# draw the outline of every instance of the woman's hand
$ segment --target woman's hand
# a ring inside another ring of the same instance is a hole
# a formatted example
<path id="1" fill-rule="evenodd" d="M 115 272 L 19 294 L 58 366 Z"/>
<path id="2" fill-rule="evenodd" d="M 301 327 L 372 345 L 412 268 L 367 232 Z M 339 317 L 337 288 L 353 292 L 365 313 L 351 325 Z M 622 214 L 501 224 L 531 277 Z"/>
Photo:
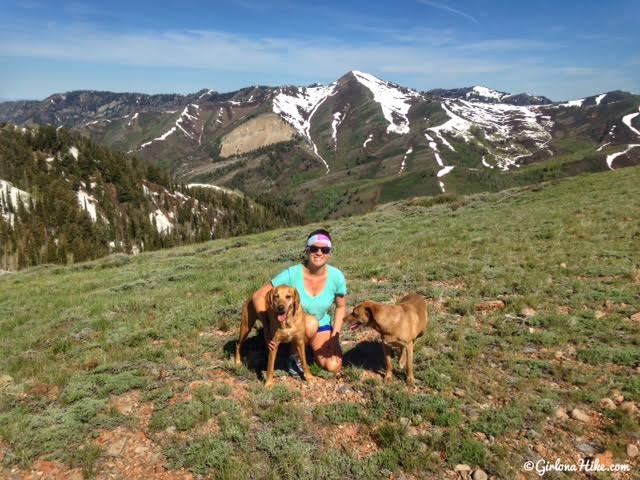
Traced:
<path id="1" fill-rule="evenodd" d="M 339 334 L 341 330 L 344 318 L 346 315 L 346 305 L 347 307 L 346 297 L 342 296 L 335 296 L 335 306 L 334 319 L 333 324 L 332 337 Z"/>

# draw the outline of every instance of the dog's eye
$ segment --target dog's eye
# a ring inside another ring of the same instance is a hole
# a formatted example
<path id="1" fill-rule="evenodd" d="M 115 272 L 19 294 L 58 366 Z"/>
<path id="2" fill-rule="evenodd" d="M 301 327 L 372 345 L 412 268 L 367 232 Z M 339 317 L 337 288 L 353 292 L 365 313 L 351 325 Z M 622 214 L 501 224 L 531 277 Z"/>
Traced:
<path id="1" fill-rule="evenodd" d="M 288 300 L 292 298 L 292 296 L 291 295 L 287 295 L 286 298 L 287 300 L 288 298 Z"/>

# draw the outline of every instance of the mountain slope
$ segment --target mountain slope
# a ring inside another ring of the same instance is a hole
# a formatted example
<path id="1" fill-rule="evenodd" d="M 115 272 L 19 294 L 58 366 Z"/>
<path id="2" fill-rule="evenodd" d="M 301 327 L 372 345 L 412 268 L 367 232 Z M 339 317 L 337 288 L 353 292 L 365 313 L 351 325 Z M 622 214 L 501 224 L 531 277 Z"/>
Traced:
<path id="1" fill-rule="evenodd" d="M 640 151 L 635 145 L 640 142 L 639 96 L 617 91 L 554 104 L 544 97 L 501 92 L 478 86 L 460 89 L 418 92 L 354 70 L 329 85 L 271 87 L 255 86 L 224 94 L 204 90 L 193 95 L 140 97 L 132 94 L 107 94 L 103 92 L 83 92 L 49 98 L 32 109 L 41 116 L 66 118 L 82 135 L 170 170 L 178 178 L 186 182 L 214 183 L 256 194 L 267 194 L 301 206 L 316 218 L 362 212 L 379 203 L 409 196 L 448 192 L 463 193 L 504 188 L 548 178 L 639 164 Z M 37 118 L 25 105 L 19 108 L 14 104 L 0 104 L 0 118 Z"/>
<path id="2" fill-rule="evenodd" d="M 370 330 L 340 333 L 346 367 L 340 378 L 319 374 L 313 384 L 285 375 L 286 347 L 273 391 L 264 390 L 260 372 L 265 369 L 266 351 L 260 332 L 251 333 L 243 353 L 245 365 L 235 368 L 227 358 L 237 338 L 242 302 L 261 284 L 297 259 L 306 235 L 316 224 L 130 256 L 121 255 L 73 266 L 44 266 L 0 277 L 0 448 L 3 455 L 0 478 L 44 477 L 36 472 L 59 472 L 59 478 L 79 477 L 81 469 L 98 478 L 154 478 L 161 472 L 169 478 L 272 478 L 276 475 L 289 478 L 457 478 L 456 465 L 465 464 L 500 479 L 517 479 L 526 461 L 536 462 L 541 452 L 576 463 L 596 455 L 631 469 L 616 476 L 622 480 L 635 478 L 639 459 L 625 456 L 627 445 L 637 443 L 639 390 L 638 375 L 640 324 L 633 319 L 639 310 L 640 276 L 637 253 L 640 170 L 639 166 L 496 193 L 468 197 L 422 198 L 388 204 L 366 215 L 325 222 L 337 245 L 331 263 L 346 272 L 349 308 L 366 299 L 389 303 L 415 290 L 429 297 L 429 326 L 415 347 L 416 388 L 407 389 L 403 372 L 394 360 L 395 380 L 389 384 L 382 382 L 383 358 L 378 335 Z M 591 472 L 572 472 L 569 478 L 589 480 Z"/>
<path id="3" fill-rule="evenodd" d="M 86 139 L 52 127 L 22 129 L 6 124 L 0 131 L 0 269 L 14 269 L 46 262 L 64 263 L 96 258 L 115 252 L 137 252 L 233 235 L 300 222 L 303 218 L 294 211 L 272 202 L 260 205 L 241 193 L 208 185 L 172 185 L 168 172 L 157 167 L 146 165 L 137 158 L 126 156 L 96 145 Z"/>

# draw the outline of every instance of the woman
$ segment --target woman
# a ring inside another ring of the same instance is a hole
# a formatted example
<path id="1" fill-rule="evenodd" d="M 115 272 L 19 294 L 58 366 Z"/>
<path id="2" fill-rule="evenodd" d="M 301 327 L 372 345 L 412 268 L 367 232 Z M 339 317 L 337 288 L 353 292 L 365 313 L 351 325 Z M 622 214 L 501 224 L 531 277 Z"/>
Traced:
<path id="1" fill-rule="evenodd" d="M 342 365 L 342 355 L 339 343 L 339 335 L 346 312 L 346 298 L 347 290 L 345 277 L 340 270 L 328 264 L 332 248 L 331 236 L 325 229 L 318 229 L 308 235 L 302 263 L 290 267 L 284 270 L 253 294 L 253 301 L 257 312 L 266 311 L 266 295 L 274 287 L 282 285 L 292 286 L 298 291 L 303 310 L 318 319 L 318 324 L 307 325 L 306 332 L 307 340 L 314 352 L 316 362 L 327 371 L 337 373 Z M 334 303 L 335 309 L 333 324 L 328 311 Z M 292 369 L 291 361 L 296 359 L 290 358 L 290 372 Z"/>

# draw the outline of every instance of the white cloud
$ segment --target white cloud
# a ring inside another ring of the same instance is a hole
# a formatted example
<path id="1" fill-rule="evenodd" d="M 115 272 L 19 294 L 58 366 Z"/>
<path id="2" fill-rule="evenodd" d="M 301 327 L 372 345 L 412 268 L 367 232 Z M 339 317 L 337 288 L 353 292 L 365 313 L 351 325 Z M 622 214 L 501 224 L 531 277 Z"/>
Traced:
<path id="1" fill-rule="evenodd" d="M 589 76 L 597 74 L 598 70 L 594 68 L 584 67 L 569 66 L 567 67 L 561 67 L 553 69 L 556 72 L 564 75 L 577 76 Z"/>
<path id="2" fill-rule="evenodd" d="M 90 23 L 57 24 L 27 25 L 0 26 L 0 55 L 6 61 L 32 58 L 140 68 L 153 67 L 169 69 L 177 76 L 184 76 L 184 84 L 160 83 L 146 78 L 137 88 L 146 91 L 182 91 L 189 82 L 189 74 L 179 69 L 198 69 L 206 74 L 197 78 L 215 81 L 218 88 L 239 88 L 256 83 L 268 84 L 330 82 L 351 69 L 366 71 L 413 88 L 424 89 L 482 84 L 504 91 L 540 94 L 553 98 L 565 98 L 579 89 L 585 95 L 618 88 L 638 91 L 638 82 L 621 66 L 617 77 L 610 68 L 604 77 L 595 67 L 577 65 L 555 58 L 552 65 L 546 57 L 549 49 L 563 46 L 552 42 L 510 38 L 497 38 L 475 42 L 462 42 L 455 32 L 442 29 L 443 41 L 438 43 L 440 30 L 416 29 L 404 33 L 399 29 L 368 26 L 381 34 L 375 41 L 357 42 L 332 38 L 306 38 L 264 37 L 210 30 L 142 31 L 109 31 Z M 25 82 L 15 71 L 2 80 L 3 96 L 15 96 Z M 631 56 L 626 63 L 628 71 L 638 64 L 638 56 Z M 75 88 L 90 88 L 91 84 L 77 79 L 74 84 Z M 131 90 L 130 84 L 122 80 L 118 88 Z M 532 52 L 546 54 L 532 58 Z M 101 88 L 115 88 L 101 82 Z M 65 89 L 70 80 L 61 87 L 46 87 Z"/>
<path id="3" fill-rule="evenodd" d="M 400 72 L 478 72 L 497 71 L 504 67 L 500 62 L 486 61 L 474 54 L 473 58 L 463 52 L 453 53 L 451 49 L 432 48 L 426 50 L 423 45 L 371 42 L 354 45 L 343 41 L 327 39 L 304 40 L 272 37 L 259 38 L 217 31 L 192 30 L 182 31 L 163 31 L 113 32 L 101 30 L 90 24 L 75 24 L 67 26 L 52 25 L 35 33 L 21 31 L 8 34 L 0 45 L 0 55 L 16 57 L 34 57 L 58 60 L 70 60 L 125 65 L 168 67 L 205 68 L 223 72 L 267 72 L 294 73 L 304 71 L 309 74 L 339 74 L 355 68 L 378 70 Z"/>
<path id="4" fill-rule="evenodd" d="M 430 0 L 418 0 L 418 3 L 452 13 L 456 15 L 461 16 L 475 23 L 479 23 L 477 19 L 469 14 L 457 9 L 448 6 L 448 5 Z"/>
<path id="5" fill-rule="evenodd" d="M 505 38 L 503 39 L 497 39 L 485 40 L 477 42 L 458 44 L 455 48 L 459 50 L 468 51 L 517 51 L 536 50 L 555 49 L 564 47 L 564 45 L 557 42 L 541 41 L 525 39 L 511 38 Z"/>

